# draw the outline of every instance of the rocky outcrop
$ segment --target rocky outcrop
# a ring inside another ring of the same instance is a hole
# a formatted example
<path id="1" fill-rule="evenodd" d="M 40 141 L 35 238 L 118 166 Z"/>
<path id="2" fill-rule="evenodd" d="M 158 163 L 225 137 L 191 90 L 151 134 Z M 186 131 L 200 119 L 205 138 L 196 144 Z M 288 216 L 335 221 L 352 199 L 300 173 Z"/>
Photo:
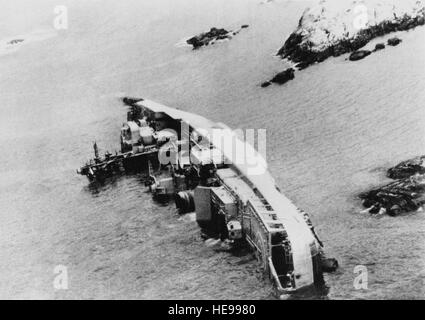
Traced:
<path id="1" fill-rule="evenodd" d="M 402 42 L 402 40 L 396 37 L 388 39 L 387 44 L 391 46 L 396 46 Z"/>
<path id="2" fill-rule="evenodd" d="M 298 64 L 298 69 L 303 69 L 317 62 L 321 62 L 330 57 L 335 57 L 358 50 L 364 46 L 372 39 L 392 32 L 406 30 L 425 24 L 425 0 L 321 0 L 319 4 L 306 10 L 300 19 L 298 27 L 288 38 L 282 48 L 278 51 L 278 55 Z"/>
<path id="3" fill-rule="evenodd" d="M 282 85 L 290 80 L 294 79 L 295 76 L 294 75 L 295 70 L 292 68 L 291 68 L 284 70 L 285 71 L 279 73 L 273 77 L 270 81 L 270 82 L 280 84 Z"/>
<path id="4" fill-rule="evenodd" d="M 229 31 L 223 28 L 218 28 L 212 27 L 209 32 L 204 32 L 187 40 L 187 44 L 192 45 L 193 49 L 197 49 L 203 46 L 207 46 L 214 43 L 215 41 L 219 40 L 232 39 L 232 37 L 240 32 L 240 30 L 248 28 L 250 26 L 245 24 L 241 26 L 238 30 L 233 31 L 231 30 Z"/>
<path id="5" fill-rule="evenodd" d="M 266 81 L 262 83 L 261 86 L 263 88 L 265 88 L 271 85 L 272 83 L 270 81 Z"/>
<path id="6" fill-rule="evenodd" d="M 394 182 L 371 190 L 367 192 L 360 194 L 360 197 L 363 201 L 363 206 L 367 207 L 366 211 L 372 214 L 387 214 L 393 216 L 403 213 L 420 209 L 425 203 L 425 156 L 408 160 L 403 162 L 388 170 L 387 175 L 389 178 L 396 179 Z"/>
<path id="7" fill-rule="evenodd" d="M 374 51 L 374 52 L 385 49 L 385 44 L 381 43 L 377 43 L 379 44 L 376 44 Z"/>
<path id="8" fill-rule="evenodd" d="M 416 174 L 425 174 L 425 156 L 421 156 L 403 162 L 391 168 L 387 171 L 387 176 L 392 179 L 402 179 L 407 178 Z"/>
<path id="9" fill-rule="evenodd" d="M 220 40 L 229 38 L 230 37 L 229 33 L 231 33 L 225 29 L 223 29 L 211 28 L 209 32 L 202 33 L 187 40 L 187 43 L 193 46 L 194 49 L 196 49 L 209 44 L 210 43 L 215 40 Z"/>
<path id="10" fill-rule="evenodd" d="M 272 79 L 261 84 L 261 88 L 262 86 L 264 88 L 269 86 L 273 83 L 277 84 L 282 85 L 289 81 L 294 79 L 295 77 L 295 71 L 293 68 L 289 68 L 275 75 Z"/>
<path id="11" fill-rule="evenodd" d="M 371 54 L 372 52 L 368 50 L 359 50 L 354 52 L 349 56 L 349 60 L 351 61 L 355 61 L 363 59 Z"/>
<path id="12" fill-rule="evenodd" d="M 20 43 L 24 41 L 24 39 L 14 39 L 8 42 L 9 45 L 14 45 Z"/>

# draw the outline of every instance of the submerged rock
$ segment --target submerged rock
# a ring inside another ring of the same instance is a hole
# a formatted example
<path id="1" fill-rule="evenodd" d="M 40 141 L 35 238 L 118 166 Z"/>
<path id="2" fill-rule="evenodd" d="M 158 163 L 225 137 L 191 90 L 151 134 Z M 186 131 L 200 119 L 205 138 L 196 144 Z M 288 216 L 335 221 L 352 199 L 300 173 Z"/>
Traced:
<path id="1" fill-rule="evenodd" d="M 352 52 L 358 50 L 367 44 L 372 39 L 392 32 L 410 29 L 425 23 L 425 0 L 364 0 L 360 2 L 349 0 L 322 0 L 316 5 L 306 10 L 303 14 L 296 29 L 288 38 L 277 54 L 297 64 L 298 68 L 303 69 L 314 63 L 323 61 L 330 57 Z M 369 15 L 367 20 L 363 26 L 360 22 L 354 23 L 360 16 L 358 11 L 361 5 L 367 8 L 367 12 L 374 12 Z"/>
<path id="2" fill-rule="evenodd" d="M 296 71 L 292 68 L 289 68 L 279 73 L 273 77 L 270 81 L 270 82 L 279 84 L 281 85 L 295 78 L 294 72 Z"/>
<path id="3" fill-rule="evenodd" d="M 388 39 L 387 44 L 391 46 L 396 46 L 402 42 L 402 40 L 396 37 L 390 39 Z"/>
<path id="4" fill-rule="evenodd" d="M 363 59 L 371 54 L 372 52 L 368 50 L 359 50 L 354 52 L 349 56 L 349 60 L 351 61 L 355 61 Z"/>

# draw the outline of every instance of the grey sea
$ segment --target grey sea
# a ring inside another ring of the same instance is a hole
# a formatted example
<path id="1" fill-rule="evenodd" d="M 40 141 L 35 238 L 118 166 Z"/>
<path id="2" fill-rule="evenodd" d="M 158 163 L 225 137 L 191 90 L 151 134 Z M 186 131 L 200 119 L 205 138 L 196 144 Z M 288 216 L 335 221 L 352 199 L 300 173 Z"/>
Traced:
<path id="1" fill-rule="evenodd" d="M 68 14 L 67 29 L 54 29 L 57 1 L 1 0 L 0 26 L 0 298 L 97 299 L 109 298 L 148 299 L 273 299 L 272 288 L 249 253 L 234 254 L 213 251 L 201 240 L 198 227 L 189 217 L 180 217 L 173 206 L 162 206 L 152 201 L 139 176 L 122 176 L 103 186 L 90 186 L 85 178 L 76 174 L 76 169 L 92 156 L 92 144 L 95 139 L 102 151 L 119 149 L 119 129 L 127 114 L 119 98 L 125 95 L 143 97 L 199 114 L 234 128 L 267 129 L 267 159 L 270 170 L 284 193 L 311 216 L 328 255 L 336 257 L 340 265 L 338 272 L 326 276 L 329 299 L 425 299 L 425 212 L 416 212 L 395 218 L 362 214 L 357 194 L 375 185 L 386 182 L 385 168 L 414 156 L 425 154 L 425 27 L 398 34 L 403 40 L 401 45 L 383 50 L 355 63 L 346 61 L 346 56 L 331 59 L 297 73 L 295 79 L 282 86 L 260 87 L 261 83 L 288 66 L 274 55 L 296 26 L 303 11 L 311 2 L 303 1 L 215 0 L 191 0 L 61 1 Z M 231 40 L 194 51 L 183 45 L 184 39 L 213 27 L 235 29 L 243 24 L 250 25 Z M 54 288 L 55 268 L 59 265 L 67 266 L 69 283 L 67 291 Z M 354 267 L 364 265 L 368 272 L 368 290 L 356 290 Z M 13 46 L 7 44 L 10 39 L 24 39 Z"/>

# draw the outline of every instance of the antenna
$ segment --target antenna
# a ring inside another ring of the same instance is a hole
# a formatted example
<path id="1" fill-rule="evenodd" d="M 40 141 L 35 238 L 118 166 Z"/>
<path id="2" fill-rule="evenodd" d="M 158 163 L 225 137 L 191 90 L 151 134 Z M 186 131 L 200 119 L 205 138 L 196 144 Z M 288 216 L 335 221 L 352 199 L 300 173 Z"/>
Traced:
<path id="1" fill-rule="evenodd" d="M 93 145 L 94 152 L 96 160 L 98 157 L 99 159 L 99 152 L 98 147 L 96 141 L 95 141 Z"/>

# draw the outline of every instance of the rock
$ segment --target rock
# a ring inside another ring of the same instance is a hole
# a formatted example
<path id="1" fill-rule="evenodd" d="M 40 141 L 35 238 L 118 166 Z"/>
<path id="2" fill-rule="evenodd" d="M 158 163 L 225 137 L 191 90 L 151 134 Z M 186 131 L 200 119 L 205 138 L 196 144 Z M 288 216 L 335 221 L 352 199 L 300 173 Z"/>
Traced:
<path id="1" fill-rule="evenodd" d="M 392 206 L 388 212 L 388 214 L 392 216 L 396 216 L 400 214 L 401 214 L 402 210 L 399 205 L 396 205 Z"/>
<path id="2" fill-rule="evenodd" d="M 380 187 L 360 195 L 360 198 L 366 200 L 364 203 L 375 203 L 368 209 L 371 214 L 377 214 L 381 212 L 385 212 L 389 215 L 397 215 L 403 212 L 410 212 L 419 209 L 425 202 L 423 195 L 425 191 L 425 176 L 419 176 L 415 182 L 410 181 L 410 179 L 403 180 Z M 381 210 L 385 208 L 385 211 Z"/>
<path id="3" fill-rule="evenodd" d="M 24 39 L 14 39 L 10 41 L 9 40 L 8 44 L 12 45 L 20 43 L 24 41 Z"/>
<path id="4" fill-rule="evenodd" d="M 279 73 L 273 77 L 270 81 L 270 82 L 274 83 L 281 84 L 281 85 L 295 78 L 294 72 L 296 71 L 293 68 L 289 68 L 284 71 Z"/>
<path id="5" fill-rule="evenodd" d="M 396 46 L 402 42 L 402 40 L 396 37 L 388 39 L 387 44 L 391 46 Z"/>
<path id="6" fill-rule="evenodd" d="M 217 40 L 221 40 L 229 38 L 229 34 L 230 32 L 225 29 L 211 28 L 210 31 L 203 33 L 200 34 L 191 38 L 186 41 L 188 44 L 192 45 L 194 49 L 197 49 L 203 46 L 210 44 L 210 42 Z"/>
<path id="7" fill-rule="evenodd" d="M 377 51 L 385 49 L 385 44 L 383 43 L 379 43 L 377 44 L 376 45 L 374 51 Z"/>
<path id="8" fill-rule="evenodd" d="M 371 54 L 372 52 L 368 50 L 359 50 L 352 53 L 349 58 L 350 61 L 357 61 L 363 59 Z"/>
<path id="9" fill-rule="evenodd" d="M 194 49 L 196 49 L 204 45 L 205 44 L 202 40 L 202 38 L 201 36 L 197 36 L 192 38 L 191 38 L 188 40 L 187 41 L 188 44 L 192 45 Z"/>
<path id="10" fill-rule="evenodd" d="M 231 30 L 229 31 L 223 28 L 217 28 L 213 27 L 207 32 L 202 33 L 189 39 L 186 41 L 188 44 L 193 46 L 193 49 L 197 49 L 203 46 L 207 46 L 210 44 L 214 44 L 215 41 L 220 40 L 232 39 L 232 34 L 233 36 L 238 34 L 240 30 L 234 31 Z M 241 28 L 248 28 L 248 25 L 242 25 Z"/>
<path id="11" fill-rule="evenodd" d="M 241 26 L 242 29 L 247 28 L 250 26 L 247 24 L 245 24 Z"/>
<path id="12" fill-rule="evenodd" d="M 404 179 L 412 176 L 416 174 L 425 174 L 425 156 L 421 156 L 405 161 L 404 161 L 395 166 L 387 170 L 387 176 L 392 179 Z"/>
<path id="13" fill-rule="evenodd" d="M 389 169 L 387 173 L 388 177 L 397 179 L 395 181 L 386 185 L 376 188 L 361 194 L 358 196 L 363 200 L 362 205 L 372 214 L 386 213 L 391 216 L 396 216 L 402 213 L 414 211 L 420 209 L 425 203 L 425 168 L 424 164 L 425 156 L 421 156 L 401 163 L 394 167 Z"/>
<path id="14" fill-rule="evenodd" d="M 303 13 L 297 28 L 287 39 L 277 54 L 297 64 L 297 68 L 304 69 L 317 62 L 321 62 L 332 56 L 338 56 L 361 49 L 365 45 L 371 40 L 389 33 L 401 30 L 408 30 L 425 23 L 425 0 L 387 0 L 383 1 L 373 0 L 363 0 L 364 5 L 368 8 L 368 12 L 374 12 L 369 18 L 367 25 L 363 28 L 355 26 L 353 22 L 353 15 L 356 11 L 358 5 L 357 1 L 347 0 L 322 0 Z"/>
<path id="15" fill-rule="evenodd" d="M 263 82 L 261 85 L 262 89 L 263 88 L 270 86 L 272 83 L 269 81 L 265 81 L 267 82 Z"/>

